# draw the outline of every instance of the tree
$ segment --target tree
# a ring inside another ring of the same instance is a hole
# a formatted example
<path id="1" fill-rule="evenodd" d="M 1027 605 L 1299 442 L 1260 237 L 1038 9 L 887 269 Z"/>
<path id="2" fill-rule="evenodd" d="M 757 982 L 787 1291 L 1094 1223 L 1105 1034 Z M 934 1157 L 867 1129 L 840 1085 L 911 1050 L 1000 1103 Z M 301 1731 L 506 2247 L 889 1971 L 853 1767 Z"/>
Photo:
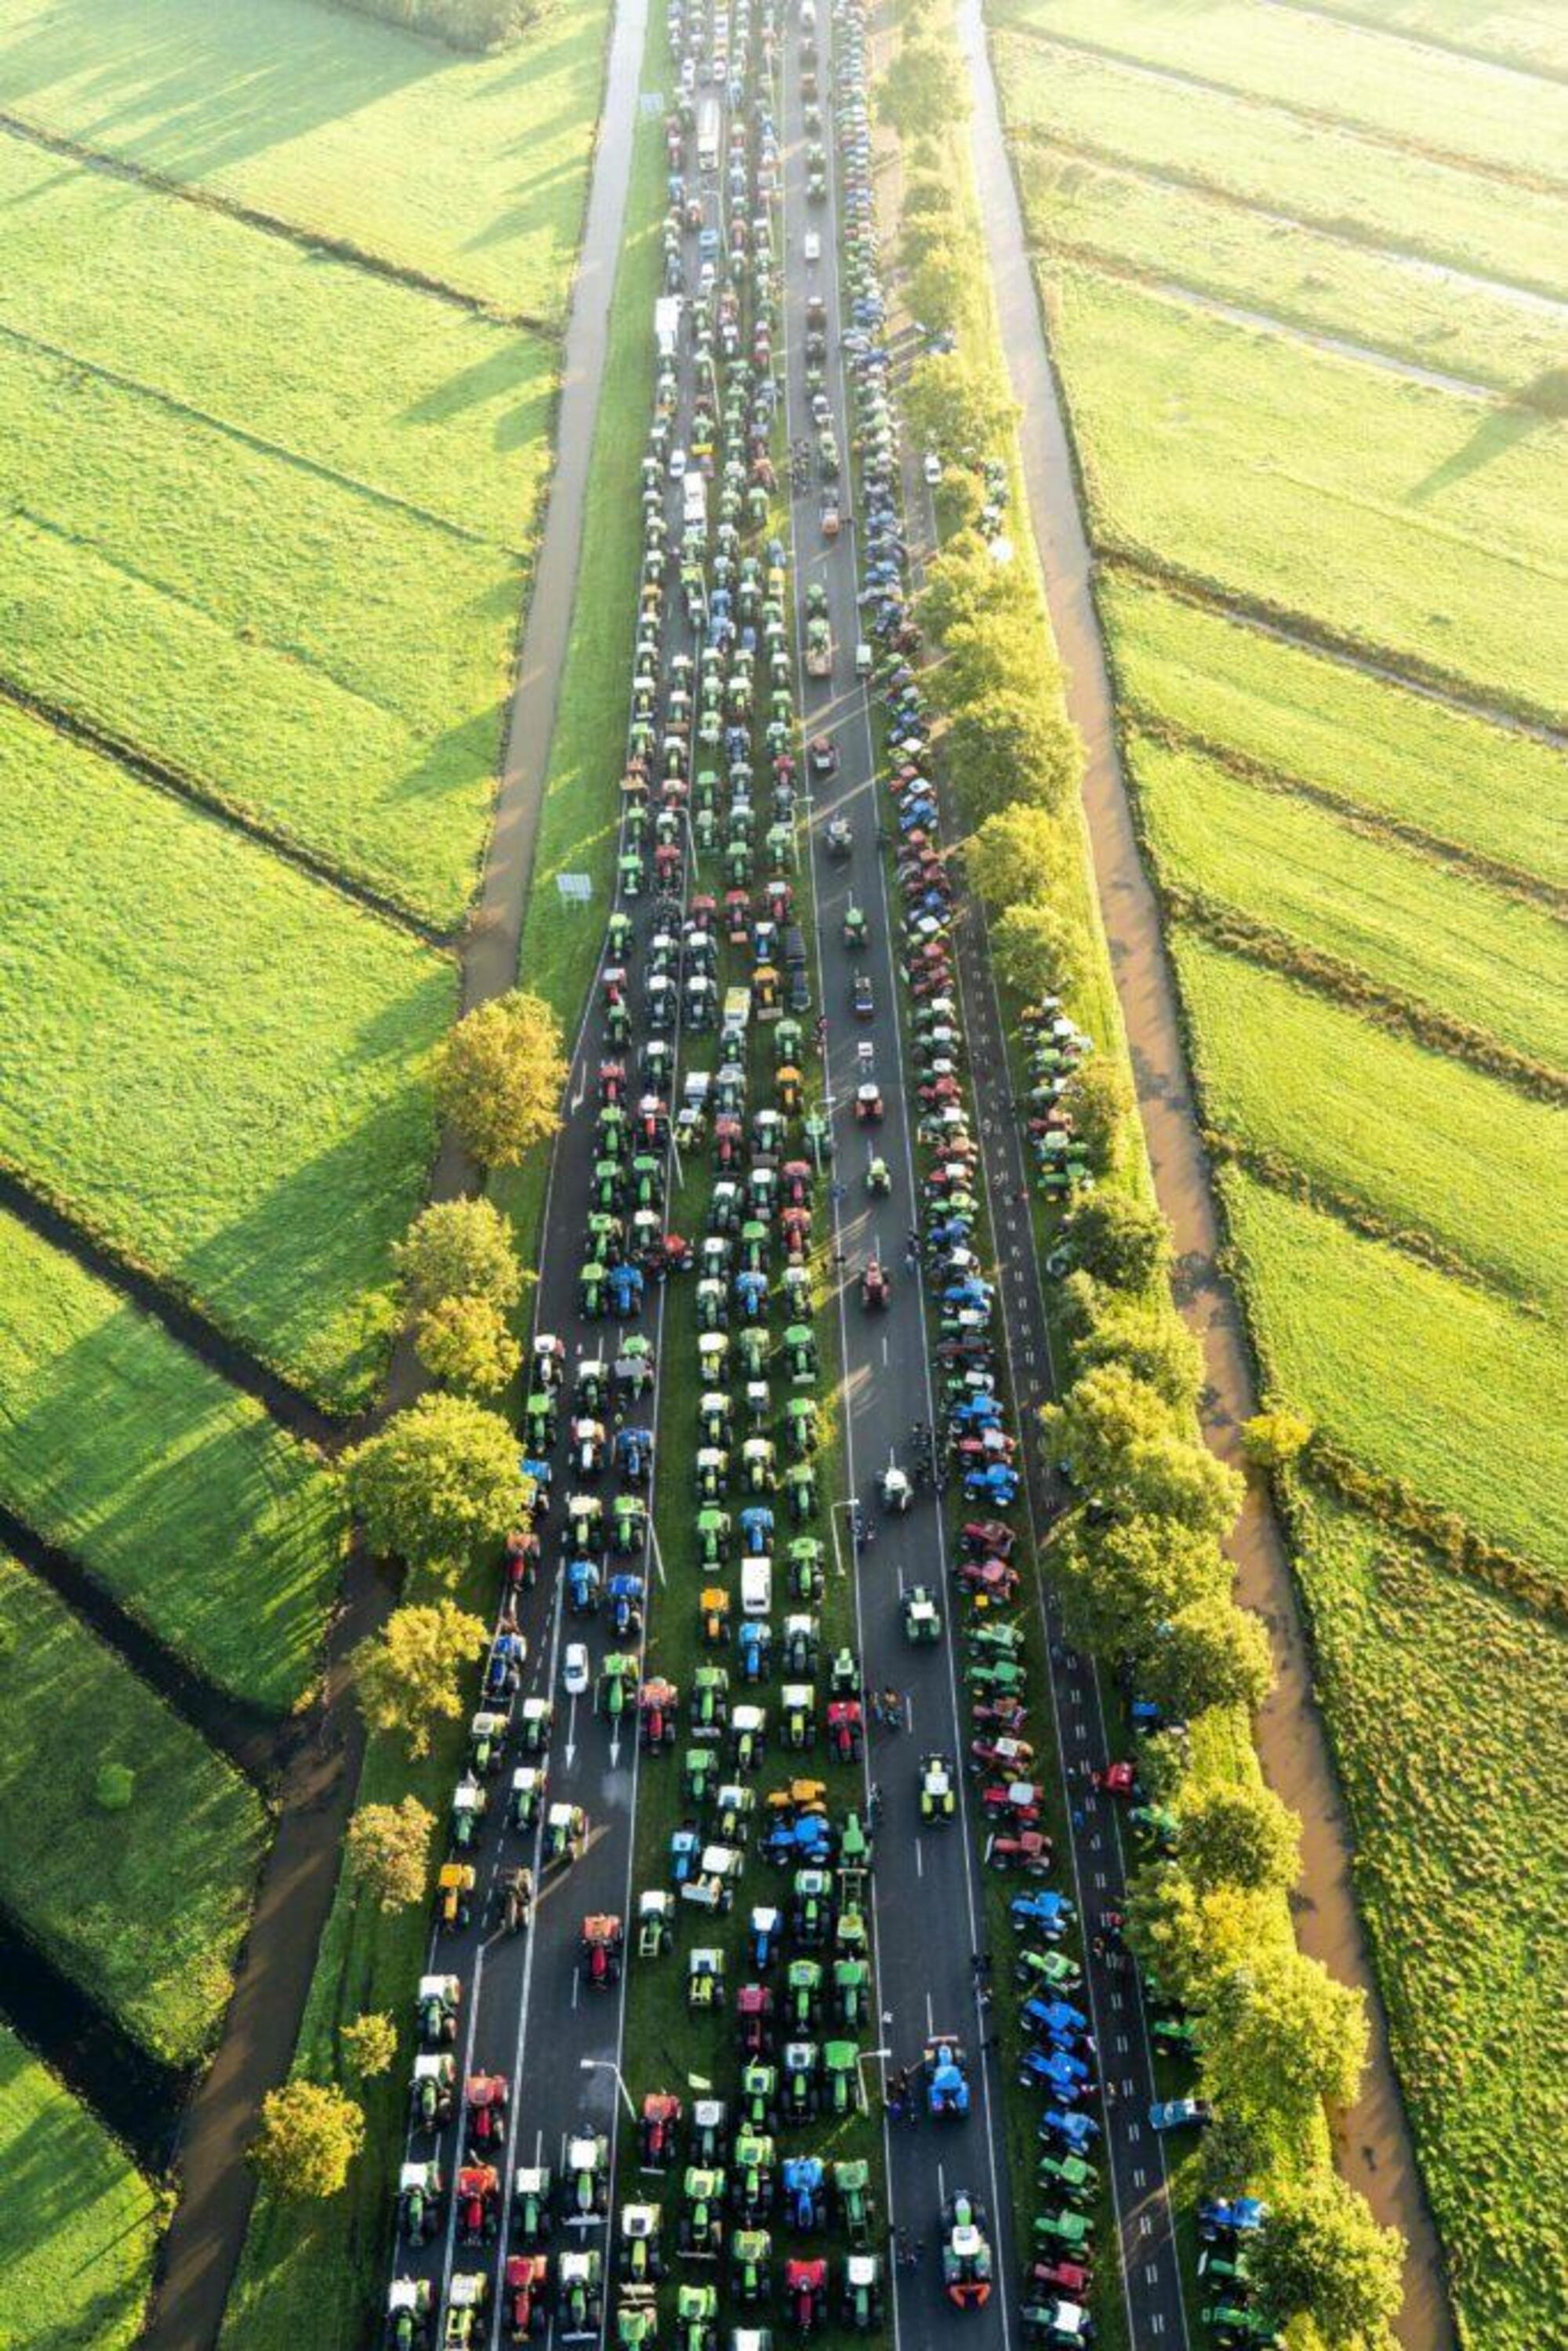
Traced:
<path id="1" fill-rule="evenodd" d="M 957 328 L 976 298 L 972 266 L 967 267 L 958 256 L 934 238 L 932 246 L 912 264 L 909 288 L 911 308 L 925 326 L 945 332 Z"/>
<path id="2" fill-rule="evenodd" d="M 1257 1615 L 1240 1609 L 1224 1593 L 1215 1593 L 1194 1601 L 1162 1628 L 1158 1638 L 1151 1643 L 1143 1662 L 1147 1693 L 1177 1719 L 1190 1719 L 1217 1707 L 1241 1706 L 1255 1711 L 1268 1696 L 1274 1677 L 1267 1632 Z"/>
<path id="3" fill-rule="evenodd" d="M 408 1565 L 450 1578 L 484 1546 L 499 1544 L 515 1522 L 522 1498 L 517 1443 L 506 1418 L 464 1397 L 428 1395 L 390 1419 L 379 1432 L 344 1456 L 342 1467 L 349 1500 L 376 1552 L 402 1558 Z"/>
<path id="4" fill-rule="evenodd" d="M 1054 823 L 1038 808 L 1018 804 L 989 815 L 965 844 L 965 862 L 969 882 L 981 897 L 994 906 L 1009 906 L 1037 896 L 1060 862 L 1059 836 Z"/>
<path id="5" fill-rule="evenodd" d="M 1119 1061 L 1107 1053 L 1094 1053 L 1074 1070 L 1066 1104 L 1073 1116 L 1075 1133 L 1087 1150 L 1094 1168 L 1101 1176 L 1115 1172 L 1124 1159 L 1134 1113 L 1133 1087 Z"/>
<path id="6" fill-rule="evenodd" d="M 1270 1789 L 1260 1783 L 1218 1782 L 1188 1799 L 1182 1808 L 1181 1848 L 1184 1865 L 1200 1893 L 1228 1884 L 1252 1893 L 1281 1894 L 1293 1886 L 1300 1873 L 1300 1821 Z"/>
<path id="7" fill-rule="evenodd" d="M 1116 1191 L 1098 1190 L 1079 1201 L 1069 1220 L 1069 1231 L 1077 1260 L 1096 1279 L 1120 1290 L 1143 1290 L 1166 1269 L 1170 1247 L 1168 1229 L 1157 1207 Z"/>
<path id="8" fill-rule="evenodd" d="M 1101 1496 L 1115 1491 L 1134 1447 L 1162 1442 L 1174 1426 L 1169 1407 L 1158 1393 L 1117 1363 L 1095 1366 L 1077 1377 L 1060 1401 L 1042 1407 L 1039 1420 L 1051 1457 L 1064 1463 L 1074 1485 L 1082 1493 Z"/>
<path id="9" fill-rule="evenodd" d="M 475 1008 L 446 1035 L 435 1058 L 435 1081 L 439 1107 L 469 1151 L 487 1168 L 517 1165 L 532 1146 L 552 1135 L 560 1123 L 559 1102 L 569 1071 L 558 1019 L 542 998 L 516 989 Z"/>
<path id="10" fill-rule="evenodd" d="M 955 716 L 961 711 L 976 708 L 1005 694 L 1024 700 L 1040 700 L 1040 635 L 1037 615 L 1025 606 L 1010 604 L 999 610 L 954 622 L 943 638 L 943 661 L 930 674 L 930 696 L 941 710 Z"/>
<path id="11" fill-rule="evenodd" d="M 1243 1423 L 1241 1435 L 1247 1459 L 1260 1467 L 1273 1468 L 1288 1467 L 1297 1459 L 1313 1436 L 1312 1423 L 1301 1415 L 1281 1406 L 1262 1411 Z"/>
<path id="12" fill-rule="evenodd" d="M 517 1305 L 522 1292 L 522 1275 L 507 1221 L 488 1199 L 475 1197 L 431 1203 L 422 1211 L 392 1252 L 408 1312 L 413 1318 L 454 1297 L 483 1298 L 503 1314 Z"/>
<path id="13" fill-rule="evenodd" d="M 1319 1962 L 1289 1945 L 1261 1946 L 1221 1979 L 1207 2001 L 1204 2032 L 1206 2074 L 1216 2100 L 1258 2118 L 1283 2139 L 1293 2135 L 1322 2102 L 1341 2108 L 1354 2103 L 1365 2060 L 1368 2033 L 1364 1997 L 1359 1991 L 1335 1981 Z"/>
<path id="14" fill-rule="evenodd" d="M 881 79 L 879 89 L 881 110 L 885 120 L 904 138 L 940 131 L 967 115 L 966 78 L 958 54 L 950 41 L 924 36 L 907 40 Z"/>
<path id="15" fill-rule="evenodd" d="M 1245 1492 L 1241 1477 L 1218 1460 L 1201 1441 L 1173 1434 L 1162 1442 L 1140 1447 L 1124 1466 L 1116 1500 L 1121 1511 L 1165 1518 L 1216 1541 L 1223 1536 L 1235 1519 Z"/>
<path id="16" fill-rule="evenodd" d="M 918 438 L 946 454 L 961 457 L 967 452 L 978 456 L 999 443 L 1013 420 L 1014 407 L 996 372 L 982 371 L 957 350 L 925 355 L 912 369 L 905 391 L 905 412 Z"/>
<path id="17" fill-rule="evenodd" d="M 423 1901 L 426 1887 L 430 1845 L 436 1824 L 434 1815 L 411 1793 L 397 1803 L 370 1803 L 360 1806 L 350 1819 L 345 1839 L 345 1859 L 350 1876 L 358 1887 L 371 1896 L 382 1911 L 389 1913 Z"/>
<path id="18" fill-rule="evenodd" d="M 365 2126 L 362 2109 L 340 2090 L 299 2079 L 268 2092 L 263 2100 L 259 2129 L 249 2148 L 249 2160 L 265 2184 L 277 2195 L 290 2199 L 327 2199 L 341 2190 L 350 2165 L 362 2145 Z"/>
<path id="19" fill-rule="evenodd" d="M 1081 1269 L 1067 1277 L 1061 1296 L 1079 1322 L 1073 1353 L 1079 1368 L 1118 1363 L 1161 1395 L 1176 1412 L 1194 1408 L 1204 1373 L 1201 1346 L 1164 1296 L 1106 1290 Z"/>
<path id="20" fill-rule="evenodd" d="M 458 1718 L 463 1710 L 459 1670 L 483 1654 L 488 1636 L 485 1624 L 447 1599 L 432 1605 L 406 1605 L 392 1611 L 382 1633 L 360 1643 L 350 1656 L 361 1712 L 373 1730 L 403 1730 L 411 1757 L 428 1754 L 435 1722 Z"/>
<path id="21" fill-rule="evenodd" d="M 1257 1945 L 1260 1908 L 1255 1899 L 1228 1887 L 1218 1894 L 1200 1896 L 1181 1865 L 1167 1862 L 1138 1870 L 1132 1882 L 1128 1906 L 1128 1939 L 1142 1967 L 1160 1981 L 1162 1992 L 1201 2012 L 1213 1998 L 1216 1984 Z"/>
<path id="22" fill-rule="evenodd" d="M 1077 731 L 1038 680 L 1025 691 L 998 689 L 979 701 L 955 707 L 946 734 L 946 756 L 967 816 L 977 821 L 1022 802 L 1056 814 L 1066 807 L 1078 787 L 1082 767 L 1082 746 Z"/>
<path id="23" fill-rule="evenodd" d="M 421 1362 L 433 1377 L 467 1395 L 493 1395 L 507 1384 L 521 1364 L 521 1349 L 498 1309 L 486 1297 L 470 1295 L 447 1297 L 423 1313 L 418 1326 L 414 1347 Z"/>
<path id="24" fill-rule="evenodd" d="M 1331 2169 L 1323 2168 L 1270 2196 L 1269 2222 L 1249 2261 L 1261 2302 L 1282 2320 L 1305 2314 L 1332 2351 L 1355 2351 L 1355 2346 L 1380 2344 L 1400 2307 L 1405 2244 L 1397 2230 L 1379 2227 L 1362 2197 Z"/>
<path id="25" fill-rule="evenodd" d="M 927 567 L 917 609 L 923 626 L 938 642 L 953 628 L 1010 609 L 1028 610 L 1026 592 L 1017 568 L 998 564 L 977 528 L 950 537 Z"/>
<path id="26" fill-rule="evenodd" d="M 348 2064 L 361 2083 L 388 2073 L 397 2053 L 398 2032 L 391 2013 L 370 2011 L 340 2027 L 339 2038 Z"/>
<path id="27" fill-rule="evenodd" d="M 1105 1520 L 1076 1510 L 1063 1522 L 1049 1553 L 1071 1636 L 1077 1645 L 1107 1660 L 1143 1652 L 1159 1626 L 1195 1600 L 1222 1585 L 1225 1565 L 1213 1541 L 1173 1521 L 1135 1517 Z"/>
<path id="28" fill-rule="evenodd" d="M 1008 984 L 1031 1001 L 1049 993 L 1069 993 L 1078 980 L 1074 941 L 1066 921 L 1043 902 L 1009 905 L 989 926 L 991 954 L 1000 975 Z"/>

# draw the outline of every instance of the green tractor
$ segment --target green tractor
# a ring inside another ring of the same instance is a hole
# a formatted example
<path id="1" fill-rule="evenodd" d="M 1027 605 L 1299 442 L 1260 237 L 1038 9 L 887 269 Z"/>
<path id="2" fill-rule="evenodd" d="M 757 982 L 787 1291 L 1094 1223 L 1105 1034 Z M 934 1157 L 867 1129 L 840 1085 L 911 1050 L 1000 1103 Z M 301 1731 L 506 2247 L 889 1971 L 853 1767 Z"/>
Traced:
<path id="1" fill-rule="evenodd" d="M 622 2283 L 632 2286 L 652 2286 L 664 2275 L 664 2264 L 661 2243 L 662 2207 L 650 2203 L 628 2203 L 622 2208 L 620 2221 L 619 2272 Z"/>
<path id="2" fill-rule="evenodd" d="M 718 2351 L 718 2293 L 714 2283 L 683 2283 L 677 2292 L 676 2314 L 677 2351 Z"/>
<path id="3" fill-rule="evenodd" d="M 683 2207 L 678 2226 L 679 2247 L 683 2257 L 689 2260 L 716 2261 L 724 2248 L 726 2177 L 721 2169 L 693 2165 L 687 2168 L 683 2182 Z"/>
<path id="4" fill-rule="evenodd" d="M 766 2217 L 772 2208 L 776 2189 L 777 2155 L 774 2138 L 768 2134 L 745 2129 L 737 2133 L 733 2152 L 730 2188 L 732 2204 L 739 2220 L 752 2226 Z"/>
<path id="5" fill-rule="evenodd" d="M 844 2322 L 857 2333 L 867 2334 L 879 2330 L 883 2323 L 883 2266 L 880 2256 L 869 2251 L 857 2251 L 845 2257 L 842 2274 L 841 2310 Z"/>
<path id="6" fill-rule="evenodd" d="M 597 1711 L 613 1725 L 619 1723 L 635 1698 L 639 1677 L 638 1660 L 630 1653 L 613 1652 L 605 1656 L 600 1669 L 595 1703 Z"/>
<path id="7" fill-rule="evenodd" d="M 832 2165 L 831 2180 L 840 2224 L 851 2246 L 859 2249 L 870 2244 L 873 2231 L 873 2214 L 870 2187 L 869 2165 L 863 2160 L 840 2161 Z"/>
<path id="8" fill-rule="evenodd" d="M 771 2291 L 771 2237 L 765 2229 L 744 2229 L 735 2231 L 730 2241 L 729 2281 L 731 2294 L 743 2307 L 753 2308 L 768 2300 Z"/>
<path id="9" fill-rule="evenodd" d="M 838 2022 L 852 2029 L 866 2022 L 869 2011 L 871 1987 L 869 1964 L 862 1959 L 840 1959 L 834 1962 L 832 1975 L 834 2007 Z"/>
<path id="10" fill-rule="evenodd" d="M 799 1958 L 790 1962 L 787 1971 L 785 1990 L 785 2023 L 790 2031 L 803 2034 L 810 2032 L 819 2021 L 821 2009 L 823 1972 L 821 1962 L 811 1958 Z"/>
<path id="11" fill-rule="evenodd" d="M 753 2133 L 769 2134 L 776 2128 L 778 2117 L 779 2079 L 777 2068 L 770 2062 L 757 2060 L 746 2064 L 741 2076 L 740 2108 L 742 2121 L 746 2129 Z"/>
<path id="12" fill-rule="evenodd" d="M 854 2111 L 858 2102 L 858 2049 L 855 2043 L 843 2038 L 826 2042 L 822 2053 L 822 2066 L 825 2108 L 832 2116 L 843 2118 Z"/>

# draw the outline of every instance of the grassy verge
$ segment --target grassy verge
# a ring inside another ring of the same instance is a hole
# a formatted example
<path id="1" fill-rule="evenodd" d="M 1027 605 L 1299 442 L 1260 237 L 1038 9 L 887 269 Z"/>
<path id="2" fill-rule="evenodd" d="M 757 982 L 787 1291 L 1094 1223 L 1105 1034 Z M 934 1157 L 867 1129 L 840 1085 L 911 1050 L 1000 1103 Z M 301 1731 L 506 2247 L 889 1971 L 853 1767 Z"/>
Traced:
<path id="1" fill-rule="evenodd" d="M 415 1208 L 434 1141 L 424 1061 L 454 1013 L 456 977 L 450 961 L 354 908 L 215 821 L 130 783 L 107 764 L 13 713 L 0 712 L 0 858 L 10 882 L 0 918 L 0 1004 L 14 1050 L 0 1115 L 0 1153 L 98 1232 L 199 1303 L 264 1357 L 340 1408 L 364 1402 L 373 1389 L 390 1338 L 389 1249 Z"/>
<path id="2" fill-rule="evenodd" d="M 71 1257 L 0 1212 L 0 1379 L 6 1403 L 0 1423 L 0 1497 L 42 1536 L 77 1557 L 102 1584 L 196 1670 L 246 1700 L 284 1713 L 300 1698 L 314 1671 L 323 1624 L 335 1589 L 343 1526 L 336 1487 L 308 1449 L 282 1432 L 260 1405 L 235 1389 Z"/>
<path id="3" fill-rule="evenodd" d="M 524 42 L 505 53 L 464 59 L 402 30 L 308 0 L 5 0 L 0 10 L 0 107 L 180 183 L 246 205 L 304 232 L 344 240 L 392 263 L 421 271 L 486 304 L 559 322 L 567 305 L 598 111 L 609 10 L 602 0 L 561 0 L 539 12 Z"/>
<path id="4" fill-rule="evenodd" d="M 0 1651 L 4 1651 L 10 1736 L 0 1767 L 0 1898 L 46 1951 L 162 2060 L 184 2066 L 205 2053 L 223 2014 L 267 1834 L 266 1813 L 253 1790 L 24 1570 L 0 1553 Z M 122 1788 L 105 1782 L 105 1771 L 131 1774 Z"/>
<path id="5" fill-rule="evenodd" d="M 625 733 L 628 653 L 632 639 L 641 539 L 636 471 L 652 392 L 652 301 L 659 267 L 660 125 L 638 120 L 627 224 L 616 283 L 572 634 L 562 684 L 519 969 L 523 983 L 548 998 L 571 1032 L 599 955 L 602 925 L 594 911 L 565 910 L 553 885 L 557 871 L 592 872 L 600 914 L 607 903 Z M 365 2149 L 342 2196 L 307 2213 L 259 2194 L 224 2323 L 223 2351 L 288 2351 L 305 2337 L 327 2351 L 357 2346 L 384 2283 L 393 2178 L 402 2154 L 409 2050 L 408 2007 L 429 1934 L 424 1907 L 385 1916 L 360 1903 L 340 1882 L 324 1936 L 295 2058 L 295 2072 L 322 2080 L 343 2076 L 338 2029 L 363 2011 L 390 2011 L 400 2023 L 400 2053 L 389 2075 L 361 2089 L 368 2116 Z M 455 1775 L 465 1733 L 461 1724 L 438 1740 L 427 1761 L 412 1766 L 395 1740 L 370 1739 L 358 1802 L 396 1802 L 411 1792 L 440 1814 Z M 540 1154 L 495 1189 L 514 1222 L 524 1263 L 538 1262 L 549 1157 Z M 494 1601 L 495 1573 L 488 1564 L 467 1576 L 461 1598 L 486 1615 Z M 662 33 L 650 57 L 650 71 L 664 56 Z"/>
<path id="6" fill-rule="evenodd" d="M 139 2335 L 151 2280 L 155 2195 L 120 2147 L 9 2031 L 0 2024 L 0 2158 L 7 2192 L 0 2201 L 0 2340 L 28 2351 L 128 2351 Z"/>

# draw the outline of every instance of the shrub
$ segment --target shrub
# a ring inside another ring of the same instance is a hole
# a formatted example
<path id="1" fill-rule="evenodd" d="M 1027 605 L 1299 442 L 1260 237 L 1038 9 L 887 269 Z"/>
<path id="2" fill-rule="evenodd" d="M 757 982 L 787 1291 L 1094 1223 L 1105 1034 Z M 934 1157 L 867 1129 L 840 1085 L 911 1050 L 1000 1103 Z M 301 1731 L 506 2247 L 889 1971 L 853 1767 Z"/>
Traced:
<path id="1" fill-rule="evenodd" d="M 131 1767 L 122 1763 L 106 1763 L 99 1768 L 94 1782 L 94 1802 L 99 1809 L 107 1813 L 118 1813 L 128 1810 L 133 1802 L 135 1792 L 135 1774 Z"/>

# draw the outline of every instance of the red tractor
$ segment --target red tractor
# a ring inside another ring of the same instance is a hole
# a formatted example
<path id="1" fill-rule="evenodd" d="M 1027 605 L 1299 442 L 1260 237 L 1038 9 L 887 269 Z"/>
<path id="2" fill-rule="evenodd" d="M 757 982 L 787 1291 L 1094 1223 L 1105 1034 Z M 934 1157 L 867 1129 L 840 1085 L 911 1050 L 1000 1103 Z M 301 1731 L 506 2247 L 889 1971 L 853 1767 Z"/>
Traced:
<path id="1" fill-rule="evenodd" d="M 831 1701 L 827 1708 L 827 1726 L 830 1747 L 834 1759 L 841 1762 L 859 1761 L 863 1747 L 863 1722 L 862 1708 L 858 1699 L 848 1698 Z"/>
<path id="2" fill-rule="evenodd" d="M 603 1991 L 612 1989 L 621 1980 L 623 1954 L 623 1931 L 621 1917 L 605 1914 L 594 1914 L 584 1917 L 580 1939 L 580 1964 L 582 1979 L 590 1988 Z"/>
<path id="3" fill-rule="evenodd" d="M 670 2092 L 653 2092 L 643 2098 L 640 2121 L 641 2166 L 646 2171 L 663 2171 L 676 2159 L 683 2109 L 680 2100 Z"/>
<path id="4" fill-rule="evenodd" d="M 465 2165 L 457 2173 L 455 2187 L 455 2216 L 458 2239 L 466 2247 L 493 2243 L 498 2231 L 501 2199 L 499 2174 L 492 2164 Z"/>
<path id="5" fill-rule="evenodd" d="M 508 2257 L 504 2270 L 504 2316 L 507 2339 L 514 2346 L 542 2337 L 548 2325 L 549 2308 L 549 2275 L 548 2256 L 543 2253 L 525 2253 Z"/>
<path id="6" fill-rule="evenodd" d="M 828 2266 L 825 2259 L 818 2258 L 788 2260 L 785 2271 L 785 2296 L 788 2314 L 798 2335 L 803 2337 L 818 2333 L 825 2324 L 828 2304 Z"/>
<path id="7" fill-rule="evenodd" d="M 465 2136 L 468 2152 L 483 2160 L 491 2158 L 506 2142 L 509 2091 L 507 2080 L 498 2074 L 477 2074 L 468 2077 L 465 2086 Z"/>

